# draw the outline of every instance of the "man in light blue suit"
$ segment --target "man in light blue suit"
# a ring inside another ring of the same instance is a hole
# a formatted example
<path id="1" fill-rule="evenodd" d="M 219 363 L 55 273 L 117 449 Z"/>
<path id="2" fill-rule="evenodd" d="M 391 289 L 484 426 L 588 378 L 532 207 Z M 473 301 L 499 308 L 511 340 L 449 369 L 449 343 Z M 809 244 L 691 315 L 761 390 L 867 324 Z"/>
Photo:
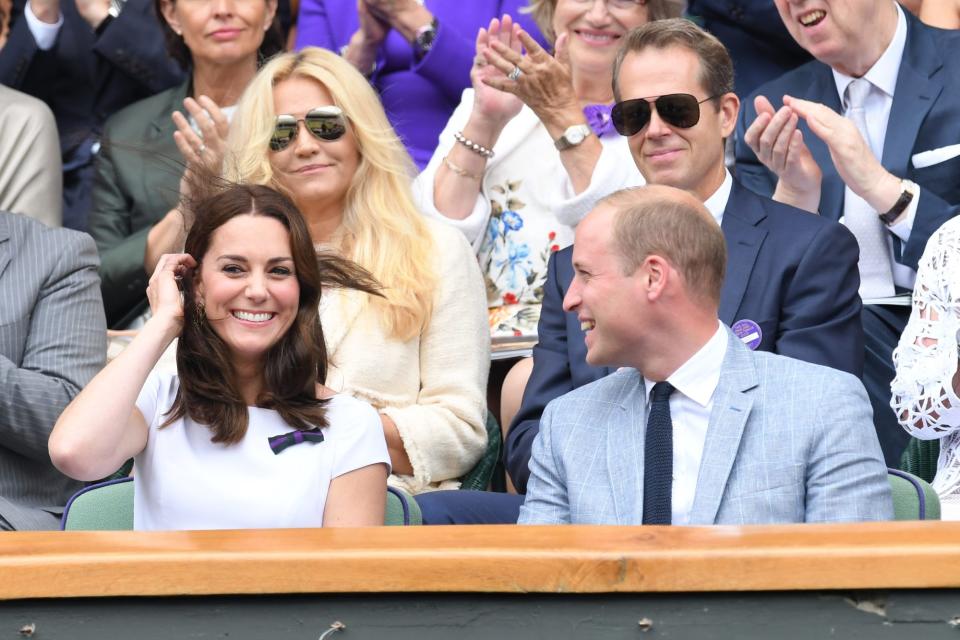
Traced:
<path id="1" fill-rule="evenodd" d="M 783 356 L 750 350 L 738 335 L 720 323 L 717 316 L 726 260 L 724 235 L 702 203 L 686 192 L 658 185 L 623 191 L 606 198 L 578 225 L 573 255 L 574 279 L 564 299 L 564 310 L 577 314 L 584 331 L 589 365 L 621 367 L 617 372 L 555 399 L 546 407 L 533 448 L 527 494 L 520 517 L 520 524 L 747 524 L 872 520 L 892 519 L 893 509 L 883 457 L 872 425 L 870 405 L 862 384 L 850 374 Z"/>

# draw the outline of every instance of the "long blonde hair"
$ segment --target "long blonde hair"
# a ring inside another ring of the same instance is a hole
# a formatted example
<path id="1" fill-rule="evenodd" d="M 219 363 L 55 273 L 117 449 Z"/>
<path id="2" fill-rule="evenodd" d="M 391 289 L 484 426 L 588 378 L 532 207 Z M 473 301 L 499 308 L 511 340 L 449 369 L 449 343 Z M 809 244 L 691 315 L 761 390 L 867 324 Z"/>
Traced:
<path id="1" fill-rule="evenodd" d="M 295 76 L 314 80 L 322 85 L 345 114 L 359 150 L 360 161 L 347 192 L 342 220 L 344 255 L 371 272 L 382 285 L 385 298 L 368 298 L 368 304 L 380 307 L 382 326 L 390 336 L 404 341 L 415 337 L 425 328 L 432 313 L 432 296 L 438 276 L 432 259 L 435 253 L 433 238 L 422 215 L 414 204 L 410 184 L 416 170 L 402 143 L 388 121 L 379 99 L 365 78 L 341 57 L 321 48 L 307 47 L 299 52 L 278 55 L 263 66 L 244 92 L 232 121 L 225 170 L 226 177 L 234 181 L 269 185 L 293 197 L 276 178 L 270 160 L 269 143 L 275 124 L 273 89 L 278 83 Z"/>

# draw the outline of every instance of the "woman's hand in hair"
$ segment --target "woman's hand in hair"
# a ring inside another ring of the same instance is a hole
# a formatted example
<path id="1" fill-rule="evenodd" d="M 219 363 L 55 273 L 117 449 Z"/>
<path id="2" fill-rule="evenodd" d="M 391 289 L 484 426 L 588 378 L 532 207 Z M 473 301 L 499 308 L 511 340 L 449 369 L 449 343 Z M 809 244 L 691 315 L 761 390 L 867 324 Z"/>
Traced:
<path id="1" fill-rule="evenodd" d="M 165 322 L 170 322 L 181 328 L 184 317 L 184 308 L 181 287 L 178 281 L 193 277 L 193 271 L 197 266 L 196 260 L 189 254 L 182 253 L 178 254 L 166 254 L 161 257 L 154 272 L 149 281 L 147 294 L 150 305 L 152 316 Z"/>

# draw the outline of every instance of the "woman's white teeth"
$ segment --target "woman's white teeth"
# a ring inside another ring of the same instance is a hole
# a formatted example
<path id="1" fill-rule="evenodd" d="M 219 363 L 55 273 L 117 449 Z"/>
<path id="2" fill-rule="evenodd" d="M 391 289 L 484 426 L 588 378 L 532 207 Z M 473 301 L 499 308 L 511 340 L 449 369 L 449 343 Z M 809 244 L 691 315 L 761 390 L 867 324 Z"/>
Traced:
<path id="1" fill-rule="evenodd" d="M 594 329 L 596 325 L 595 321 L 589 320 L 581 321 L 580 328 L 584 331 L 588 331 Z"/>
<path id="2" fill-rule="evenodd" d="M 233 314 L 237 319 L 254 322 L 264 322 L 272 318 L 273 314 L 271 313 L 254 313 L 239 311 L 234 311 Z"/>
<path id="3" fill-rule="evenodd" d="M 821 10 L 816 10 L 811 12 L 800 17 L 800 22 L 805 26 L 809 26 L 818 22 L 825 17 L 826 13 Z"/>
<path id="4" fill-rule="evenodd" d="M 611 41 L 615 38 L 611 35 L 595 34 L 580 32 L 580 34 L 584 39 L 596 42 L 601 42 L 606 43 Z"/>

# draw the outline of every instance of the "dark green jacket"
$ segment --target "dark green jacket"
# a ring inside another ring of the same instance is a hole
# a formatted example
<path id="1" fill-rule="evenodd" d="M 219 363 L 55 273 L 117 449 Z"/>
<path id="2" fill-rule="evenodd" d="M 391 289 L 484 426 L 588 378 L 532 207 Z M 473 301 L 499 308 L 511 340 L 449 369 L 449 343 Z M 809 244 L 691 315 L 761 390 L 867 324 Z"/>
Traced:
<path id="1" fill-rule="evenodd" d="M 146 309 L 146 290 L 148 278 L 143 266 L 147 235 L 151 227 L 176 205 L 184 163 L 172 137 L 176 128 L 170 116 L 174 110 L 183 110 L 183 99 L 187 96 L 188 82 L 126 107 L 107 120 L 98 157 L 88 229 L 99 249 L 101 288 L 109 327 L 118 328 Z"/>

